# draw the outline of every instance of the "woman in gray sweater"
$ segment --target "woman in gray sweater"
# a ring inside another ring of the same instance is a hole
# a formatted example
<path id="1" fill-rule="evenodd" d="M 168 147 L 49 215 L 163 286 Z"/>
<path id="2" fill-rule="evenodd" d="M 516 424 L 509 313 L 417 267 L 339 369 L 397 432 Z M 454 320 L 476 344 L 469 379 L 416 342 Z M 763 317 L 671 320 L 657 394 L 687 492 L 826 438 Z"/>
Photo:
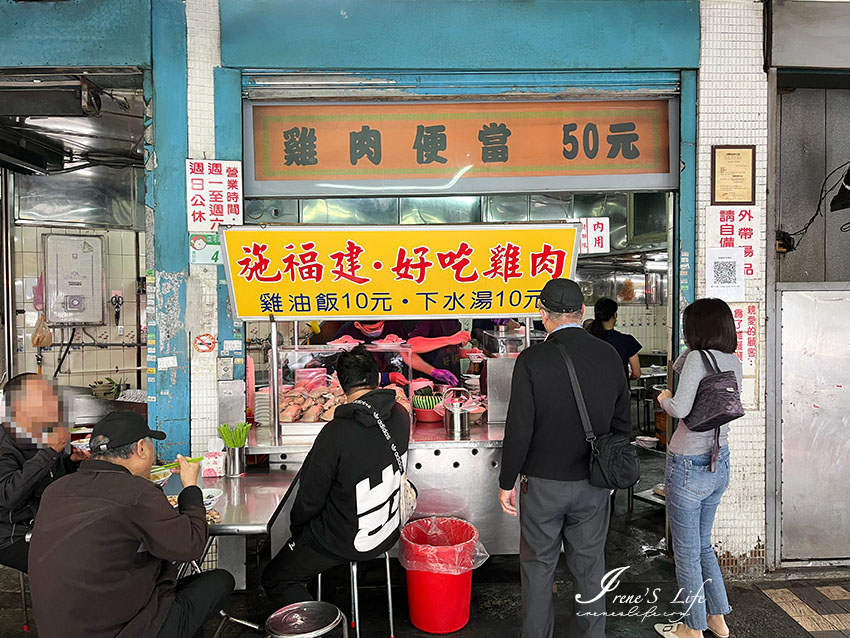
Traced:
<path id="1" fill-rule="evenodd" d="M 714 472 L 711 465 L 715 431 L 693 432 L 688 429 L 687 424 L 701 380 L 714 372 L 707 368 L 697 350 L 706 351 L 713 355 L 720 371 L 733 371 L 740 390 L 742 374 L 741 363 L 735 353 L 737 342 L 734 320 L 730 307 L 720 299 L 700 299 L 686 308 L 683 315 L 684 335 L 688 350 L 679 357 L 674 366 L 680 377 L 675 397 L 667 390 L 658 397 L 662 407 L 671 416 L 682 419 L 669 443 L 665 480 L 667 510 L 672 536 L 677 578 L 680 590 L 677 600 L 684 601 L 681 623 L 657 624 L 655 630 L 666 638 L 701 638 L 706 630 L 718 638 L 728 638 L 729 631 L 724 618 L 731 610 L 717 559 L 711 541 L 711 533 L 716 511 L 729 482 L 728 424 L 720 427 L 720 448 Z"/>

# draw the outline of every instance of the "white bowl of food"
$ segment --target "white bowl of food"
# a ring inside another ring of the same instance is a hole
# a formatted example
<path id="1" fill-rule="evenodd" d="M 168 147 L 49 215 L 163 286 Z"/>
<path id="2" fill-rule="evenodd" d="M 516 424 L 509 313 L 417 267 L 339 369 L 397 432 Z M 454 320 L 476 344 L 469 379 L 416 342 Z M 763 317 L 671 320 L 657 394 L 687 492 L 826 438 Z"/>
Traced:
<path id="1" fill-rule="evenodd" d="M 211 488 L 202 488 L 204 506 L 206 510 L 211 510 L 221 497 L 223 493 L 221 489 Z"/>
<path id="2" fill-rule="evenodd" d="M 81 451 L 90 451 L 90 435 L 85 438 L 71 441 L 71 446 Z"/>
<path id="3" fill-rule="evenodd" d="M 153 482 L 159 487 L 163 487 L 167 483 L 170 478 L 172 474 L 170 469 L 163 469 L 152 472 L 148 478 Z"/>

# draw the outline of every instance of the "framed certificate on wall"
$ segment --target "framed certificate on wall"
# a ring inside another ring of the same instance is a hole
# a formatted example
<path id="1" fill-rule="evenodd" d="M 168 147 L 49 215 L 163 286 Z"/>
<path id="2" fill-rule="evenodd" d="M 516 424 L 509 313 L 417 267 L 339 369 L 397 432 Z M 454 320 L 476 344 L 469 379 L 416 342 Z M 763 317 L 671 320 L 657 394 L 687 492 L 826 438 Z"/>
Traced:
<path id="1" fill-rule="evenodd" d="M 755 145 L 740 146 L 726 145 L 713 145 L 711 157 L 711 205 L 738 204 L 755 205 Z"/>

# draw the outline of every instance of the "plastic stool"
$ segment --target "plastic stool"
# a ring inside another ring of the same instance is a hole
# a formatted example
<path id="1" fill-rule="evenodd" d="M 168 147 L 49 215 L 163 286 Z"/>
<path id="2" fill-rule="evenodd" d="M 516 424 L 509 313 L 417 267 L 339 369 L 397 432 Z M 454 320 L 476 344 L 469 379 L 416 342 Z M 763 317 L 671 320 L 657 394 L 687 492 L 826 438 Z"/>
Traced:
<path id="1" fill-rule="evenodd" d="M 351 626 L 355 631 L 356 638 L 360 638 L 359 602 L 358 581 L 358 565 L 357 561 L 350 561 L 350 568 L 351 598 Z M 394 631 L 393 603 L 391 585 L 390 557 L 388 553 L 384 553 L 387 584 L 387 593 L 388 603 L 390 638 L 395 638 Z M 322 575 L 318 574 L 317 599 L 321 602 L 322 588 Z"/>

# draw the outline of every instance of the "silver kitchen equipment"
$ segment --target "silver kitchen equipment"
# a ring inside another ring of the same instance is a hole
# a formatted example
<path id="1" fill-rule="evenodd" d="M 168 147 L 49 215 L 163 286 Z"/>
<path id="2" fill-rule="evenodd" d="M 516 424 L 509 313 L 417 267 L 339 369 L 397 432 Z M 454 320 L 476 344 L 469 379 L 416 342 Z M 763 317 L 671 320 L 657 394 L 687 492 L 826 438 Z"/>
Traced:
<path id="1" fill-rule="evenodd" d="M 246 464 L 246 451 L 245 447 L 239 447 L 235 448 L 226 448 L 226 475 L 229 477 L 239 477 L 245 474 Z"/>
<path id="2" fill-rule="evenodd" d="M 330 603 L 318 601 L 307 601 L 290 605 L 279 610 L 267 619 L 265 626 L 266 638 L 347 638 L 348 634 L 345 616 L 339 609 Z"/>
<path id="3" fill-rule="evenodd" d="M 470 411 L 462 407 L 465 402 L 471 398 L 471 394 L 468 390 L 461 388 L 450 388 L 446 393 L 444 397 L 443 405 L 445 409 L 443 420 L 447 435 L 451 440 L 465 440 L 469 439 Z"/>

